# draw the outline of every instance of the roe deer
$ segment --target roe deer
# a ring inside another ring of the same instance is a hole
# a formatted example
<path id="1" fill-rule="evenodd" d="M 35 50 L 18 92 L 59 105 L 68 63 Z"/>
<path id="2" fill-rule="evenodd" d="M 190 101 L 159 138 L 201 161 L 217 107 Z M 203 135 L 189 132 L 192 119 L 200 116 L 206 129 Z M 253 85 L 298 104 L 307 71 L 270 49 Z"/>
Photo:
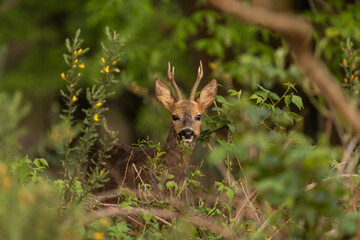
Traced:
<path id="1" fill-rule="evenodd" d="M 171 174 L 175 177 L 170 181 L 175 181 L 179 186 L 183 183 L 186 171 L 187 165 L 190 159 L 189 154 L 184 153 L 181 142 L 186 142 L 186 151 L 192 151 L 196 143 L 196 138 L 200 135 L 201 115 L 205 109 L 211 105 L 216 97 L 217 87 L 217 83 L 214 79 L 201 90 L 199 97 L 195 99 L 196 90 L 203 75 L 203 67 L 200 60 L 197 78 L 191 92 L 189 100 L 183 99 L 174 78 L 174 67 L 171 69 L 170 63 L 168 63 L 168 77 L 176 93 L 175 98 L 171 93 L 170 89 L 159 79 L 156 79 L 155 85 L 156 99 L 172 114 L 172 122 L 166 142 L 162 149 L 166 153 L 160 158 L 164 159 L 163 163 L 168 174 Z M 123 185 L 130 188 L 137 188 L 138 183 L 148 183 L 155 187 L 156 180 L 149 166 L 148 156 L 152 158 L 156 155 L 156 150 L 152 149 L 144 149 L 137 147 L 117 145 L 108 154 L 112 156 L 106 162 L 105 168 L 109 171 L 110 181 L 104 186 L 103 190 L 111 190 Z"/>

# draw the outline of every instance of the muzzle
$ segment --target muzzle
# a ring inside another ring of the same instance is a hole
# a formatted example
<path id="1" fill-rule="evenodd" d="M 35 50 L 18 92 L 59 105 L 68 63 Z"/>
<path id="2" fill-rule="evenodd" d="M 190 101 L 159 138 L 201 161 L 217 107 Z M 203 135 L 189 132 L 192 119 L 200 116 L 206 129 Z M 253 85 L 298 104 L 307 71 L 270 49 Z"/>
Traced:
<path id="1" fill-rule="evenodd" d="M 192 142 L 196 136 L 195 132 L 193 130 L 189 129 L 183 129 L 178 135 L 181 140 L 185 142 Z"/>

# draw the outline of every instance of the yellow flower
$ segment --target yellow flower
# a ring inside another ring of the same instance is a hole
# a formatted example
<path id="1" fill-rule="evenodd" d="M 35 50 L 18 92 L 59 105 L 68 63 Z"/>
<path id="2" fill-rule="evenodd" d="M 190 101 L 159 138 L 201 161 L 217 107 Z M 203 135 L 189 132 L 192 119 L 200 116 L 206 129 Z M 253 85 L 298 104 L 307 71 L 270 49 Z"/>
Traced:
<path id="1" fill-rule="evenodd" d="M 112 64 L 115 65 L 116 63 L 116 61 L 113 61 Z"/>
<path id="2" fill-rule="evenodd" d="M 109 66 L 105 66 L 107 67 L 104 67 L 104 71 L 107 73 L 109 73 Z"/>
<path id="3" fill-rule="evenodd" d="M 73 66 L 72 64 L 72 68 L 76 68 L 76 67 L 75 63 Z"/>
<path id="4" fill-rule="evenodd" d="M 77 101 L 77 97 L 74 95 L 72 98 L 73 103 L 74 102 Z"/>
<path id="5" fill-rule="evenodd" d="M 116 68 L 115 71 L 115 72 L 120 73 L 120 69 Z"/>
<path id="6" fill-rule="evenodd" d="M 103 170 L 101 170 L 100 173 L 101 176 L 103 174 Z"/>
<path id="7" fill-rule="evenodd" d="M 217 68 L 216 67 L 216 64 L 213 62 L 210 63 L 210 68 L 213 69 Z"/>
<path id="8" fill-rule="evenodd" d="M 74 55 L 77 55 L 78 51 L 76 49 L 74 52 Z"/>
<path id="9" fill-rule="evenodd" d="M 104 239 L 104 234 L 101 232 L 95 232 L 93 235 L 94 239 L 99 240 Z"/>
<path id="10" fill-rule="evenodd" d="M 93 118 L 95 122 L 96 121 L 99 121 L 98 114 L 94 114 Z"/>
<path id="11" fill-rule="evenodd" d="M 344 82 L 347 83 L 348 82 L 347 78 L 344 78 Z"/>
<path id="12" fill-rule="evenodd" d="M 78 61 L 78 59 L 75 59 L 74 63 L 77 63 Z"/>
<path id="13" fill-rule="evenodd" d="M 78 77 L 82 76 L 81 75 L 81 73 L 78 73 Z"/>
<path id="14" fill-rule="evenodd" d="M 105 63 L 105 60 L 102 56 L 101 58 L 101 62 L 104 63 Z"/>
<path id="15" fill-rule="evenodd" d="M 102 70 L 100 70 L 100 73 L 104 73 L 104 71 Z"/>
<path id="16" fill-rule="evenodd" d="M 79 67 L 80 68 L 85 68 L 85 65 L 84 64 L 80 64 Z"/>
<path id="17" fill-rule="evenodd" d="M 345 59 L 343 59 L 343 65 L 346 66 L 347 64 L 347 60 Z"/>
<path id="18" fill-rule="evenodd" d="M 83 51 L 80 47 L 80 49 L 78 51 L 79 54 Z"/>
<path id="19" fill-rule="evenodd" d="M 351 75 L 351 79 L 354 79 L 354 75 Z"/>
<path id="20" fill-rule="evenodd" d="M 70 84 L 70 87 L 73 87 L 74 85 L 75 84 Z"/>
<path id="21" fill-rule="evenodd" d="M 99 102 L 95 105 L 98 107 L 99 107 L 103 104 L 100 102 Z"/>
<path id="22" fill-rule="evenodd" d="M 65 79 L 65 75 L 66 74 L 62 73 L 61 74 L 62 79 Z"/>

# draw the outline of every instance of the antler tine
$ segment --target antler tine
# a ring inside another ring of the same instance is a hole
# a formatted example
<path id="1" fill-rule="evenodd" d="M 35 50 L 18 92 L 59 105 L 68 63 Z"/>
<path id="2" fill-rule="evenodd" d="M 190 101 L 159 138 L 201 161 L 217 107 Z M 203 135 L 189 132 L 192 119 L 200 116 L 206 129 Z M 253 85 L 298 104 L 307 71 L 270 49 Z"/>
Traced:
<path id="1" fill-rule="evenodd" d="M 171 72 L 171 66 L 169 61 L 168 63 L 168 78 L 170 82 L 171 82 L 176 94 L 176 98 L 177 96 L 178 100 L 182 100 L 181 92 L 180 91 L 175 81 L 174 76 L 174 69 L 175 69 L 174 65 Z"/>
<path id="2" fill-rule="evenodd" d="M 195 95 L 199 84 L 203 76 L 203 67 L 201 59 L 200 61 L 200 65 L 198 69 L 198 73 L 196 81 L 191 91 L 190 96 L 190 100 L 195 100 Z"/>

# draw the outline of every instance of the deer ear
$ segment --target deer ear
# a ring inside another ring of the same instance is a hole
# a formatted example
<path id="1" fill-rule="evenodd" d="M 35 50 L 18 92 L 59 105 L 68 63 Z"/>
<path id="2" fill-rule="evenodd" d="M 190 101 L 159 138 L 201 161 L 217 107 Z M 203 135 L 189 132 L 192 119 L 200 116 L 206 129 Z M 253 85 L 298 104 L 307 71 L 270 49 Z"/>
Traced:
<path id="1" fill-rule="evenodd" d="M 167 109 L 170 111 L 171 107 L 172 108 L 175 103 L 175 99 L 172 95 L 170 90 L 160 79 L 156 79 L 155 84 L 155 89 L 156 97 L 161 104 Z"/>
<path id="2" fill-rule="evenodd" d="M 201 91 L 199 96 L 196 100 L 196 101 L 199 105 L 201 110 L 203 111 L 212 104 L 216 96 L 217 90 L 217 83 L 215 79 L 214 79 L 204 87 Z"/>

